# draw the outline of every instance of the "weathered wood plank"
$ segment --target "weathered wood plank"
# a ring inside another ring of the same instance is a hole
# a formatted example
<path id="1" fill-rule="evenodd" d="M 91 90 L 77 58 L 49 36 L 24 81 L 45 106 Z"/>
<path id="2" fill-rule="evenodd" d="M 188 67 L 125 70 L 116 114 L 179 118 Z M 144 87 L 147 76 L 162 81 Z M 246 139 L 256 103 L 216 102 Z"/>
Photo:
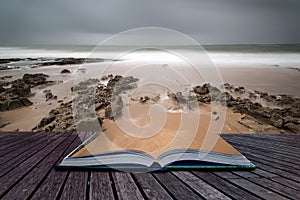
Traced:
<path id="1" fill-rule="evenodd" d="M 252 148 L 250 149 L 255 149 L 260 150 L 267 151 L 280 154 L 280 155 L 285 156 L 291 156 L 289 157 L 299 161 L 299 156 L 294 154 L 295 150 L 294 149 L 290 150 L 286 148 L 282 147 L 280 147 L 272 146 L 274 145 L 271 143 L 265 144 L 267 143 L 261 143 L 260 141 L 252 142 L 237 140 L 233 138 L 226 138 L 226 139 L 230 144 L 238 146 L 244 145 L 245 146 L 249 146 Z"/>
<path id="2" fill-rule="evenodd" d="M 53 137 L 45 138 L 39 143 L 32 145 L 34 144 L 28 144 L 29 147 L 28 151 L 22 152 L 16 151 L 16 154 L 13 153 L 11 156 L 13 159 L 9 159 L 8 161 L 1 164 L 0 167 L 0 176 L 3 176 L 10 171 L 23 162 L 27 159 L 34 155 L 38 152 L 44 149 L 49 143 L 53 142 L 58 138 L 62 136 L 58 135 L 54 135 Z M 27 145 L 23 145 L 26 146 L 28 146 Z"/>
<path id="3" fill-rule="evenodd" d="M 293 180 L 297 182 L 300 182 L 300 177 L 295 175 L 295 174 L 290 173 L 287 171 L 277 168 L 273 167 L 272 165 L 268 165 L 268 163 L 263 162 L 255 161 L 256 166 L 259 168 L 264 170 L 278 175 L 279 176 L 280 176 Z"/>
<path id="4" fill-rule="evenodd" d="M 140 185 L 140 186 L 148 199 L 158 199 L 156 200 L 163 199 L 172 199 L 172 198 L 167 192 L 157 181 L 150 173 L 137 173 L 133 174 L 133 176 L 135 179 L 138 185 Z"/>
<path id="5" fill-rule="evenodd" d="M 231 142 L 231 144 L 235 145 L 240 149 L 243 151 L 249 152 L 254 155 L 268 155 L 268 157 L 271 157 L 276 159 L 277 160 L 281 161 L 285 161 L 289 163 L 294 163 L 292 164 L 296 165 L 300 164 L 300 158 L 296 158 L 295 156 L 279 153 L 280 151 L 278 150 L 276 151 L 265 148 L 263 148 L 251 145 L 247 145 L 239 143 Z M 278 159 L 279 158 L 281 159 Z"/>
<path id="6" fill-rule="evenodd" d="M 143 195 L 142 195 L 134 181 L 129 173 L 123 172 L 112 172 L 112 175 L 118 198 L 119 199 L 144 199 Z"/>
<path id="7" fill-rule="evenodd" d="M 19 150 L 27 147 L 28 146 L 23 144 L 28 144 L 36 142 L 44 138 L 44 135 L 41 133 L 36 133 L 38 134 L 29 135 L 29 134 L 25 136 L 19 140 L 13 141 L 9 144 L 1 145 L 0 148 L 0 156 L 3 156 L 13 151 Z M 48 136 L 47 137 L 48 139 Z"/>
<path id="8" fill-rule="evenodd" d="M 270 140 L 267 138 L 264 139 L 254 138 L 250 136 L 248 137 L 241 137 L 241 135 L 233 135 L 235 136 L 234 139 L 235 141 L 240 143 L 241 142 L 251 144 L 256 144 L 252 146 L 262 145 L 266 145 L 265 147 L 270 149 L 274 148 L 283 150 L 287 150 L 287 152 L 291 151 L 292 150 L 300 150 L 299 145 L 296 143 L 289 142 L 283 141 L 278 141 Z M 223 137 L 229 140 L 233 137 L 231 137 L 225 136 Z M 273 145 L 270 145 L 271 144 Z M 285 149 L 282 149 L 283 148 Z"/>
<path id="9" fill-rule="evenodd" d="M 227 195 L 231 198 L 238 199 L 260 199 L 260 198 L 253 194 L 245 190 L 240 188 L 237 186 L 230 183 L 230 182 L 228 181 L 232 179 L 225 180 L 211 173 L 207 172 L 197 171 L 193 171 L 193 175 L 194 174 L 199 177 L 203 180 L 208 183 L 215 188 L 216 188 L 222 192 L 223 193 Z"/>
<path id="10" fill-rule="evenodd" d="M 14 168 L 6 174 L 0 179 L 0 186 L 1 184 L 0 191 L 0 198 L 3 196 L 6 191 L 16 183 L 32 169 L 47 155 L 69 136 L 69 134 L 62 134 L 61 136 L 54 141 L 51 142 L 48 146 L 32 156 L 19 165 Z"/>
<path id="11" fill-rule="evenodd" d="M 300 191 L 300 183 L 298 183 L 294 181 L 281 177 L 271 177 L 273 178 L 268 178 L 273 181 L 281 184 L 292 188 L 298 191 Z"/>
<path id="12" fill-rule="evenodd" d="M 297 174 L 298 174 L 298 168 L 297 170 L 298 163 L 294 162 L 295 163 L 290 162 L 292 161 L 287 159 L 284 160 L 284 157 L 277 156 L 273 156 L 273 155 L 263 151 L 257 151 L 253 150 L 250 148 L 245 148 L 241 146 L 240 146 L 236 148 L 246 154 L 244 155 L 251 154 L 251 156 L 261 160 L 267 161 L 271 163 L 289 168 L 289 170 L 295 171 L 293 172 Z"/>
<path id="13" fill-rule="evenodd" d="M 31 134 L 30 132 L 0 132 L 0 143 L 2 144 L 6 143 L 6 142 L 11 140 L 14 141 L 15 139 L 19 139 L 24 137 L 24 135 L 28 134 L 32 135 Z M 34 132 L 33 134 L 35 134 Z"/>
<path id="14" fill-rule="evenodd" d="M 257 168 L 251 172 L 254 173 L 260 176 L 265 178 L 269 178 L 278 177 L 278 175 L 267 171 L 263 170 L 259 168 Z"/>
<path id="15" fill-rule="evenodd" d="M 35 193 L 30 197 L 31 199 L 40 200 L 53 199 L 57 199 L 61 189 L 63 186 L 64 180 L 66 179 L 68 172 L 67 170 L 63 170 L 63 171 L 52 168 L 49 174 L 46 178 L 37 189 Z M 59 160 L 57 164 L 61 162 L 62 159 L 66 156 L 79 145 L 81 141 L 77 136 L 76 138 L 71 145 L 67 148 L 66 152 L 64 152 L 63 156 L 59 158 Z"/>
<path id="16" fill-rule="evenodd" d="M 36 165 L 27 175 L 16 184 L 14 186 L 3 198 L 8 200 L 13 199 L 25 199 L 29 197 L 29 196 L 40 183 L 43 179 L 43 178 L 47 176 L 50 171 L 54 167 L 58 160 L 73 141 L 75 139 L 75 135 L 72 135 L 69 137 L 61 143 L 49 154 L 43 158 L 41 162 Z"/>
<path id="17" fill-rule="evenodd" d="M 175 172 L 171 172 L 176 175 L 180 180 L 184 182 L 192 188 L 197 192 L 203 197 L 206 199 L 232 199 L 230 198 L 224 194 L 208 184 L 202 180 L 191 173 L 187 171 L 173 171 Z"/>
<path id="18" fill-rule="evenodd" d="M 288 187 L 286 187 L 283 185 L 268 179 L 264 178 L 250 178 L 248 179 L 254 182 L 259 185 L 266 186 L 270 189 L 271 189 L 276 192 L 289 198 L 296 199 L 300 199 L 300 192 L 292 188 Z"/>
<path id="19" fill-rule="evenodd" d="M 40 146 L 42 145 L 40 144 L 47 142 L 47 140 L 51 139 L 59 136 L 52 135 L 54 136 L 42 137 L 35 138 L 32 140 L 30 139 L 26 141 L 23 142 L 25 143 L 18 144 L 14 146 L 13 147 L 3 151 L 4 154 L 0 157 L 0 165 L 5 162 L 6 163 L 12 159 L 17 160 L 19 159 L 16 157 L 20 157 L 23 154 L 27 154 L 25 153 L 29 151 L 33 152 L 33 147 Z M 25 144 L 27 145 L 24 145 Z"/>
<path id="20" fill-rule="evenodd" d="M 166 173 L 162 172 L 164 173 L 153 173 L 153 174 L 166 189 L 177 199 L 203 199 L 203 197 L 195 191 L 194 191 L 177 178 L 175 176 L 168 172 Z"/>
<path id="21" fill-rule="evenodd" d="M 63 189 L 63 191 L 60 199 L 69 200 L 67 199 L 74 200 L 79 200 L 86 199 L 86 192 L 88 184 L 88 172 L 84 171 L 72 171 L 67 178 L 67 180 Z"/>
<path id="22" fill-rule="evenodd" d="M 91 172 L 90 185 L 90 196 L 89 196 L 91 200 L 104 199 L 114 199 L 114 196 L 112 186 L 112 182 L 110 179 L 109 172 L 97 172 L 93 171 Z"/>
<path id="23" fill-rule="evenodd" d="M 232 173 L 232 176 L 228 181 L 256 195 L 264 199 L 286 199 L 285 197 L 271 190 L 265 186 L 258 185 L 248 180 L 251 180 L 251 178 L 255 178 L 259 179 L 260 177 L 251 175 L 251 173 L 242 173 L 247 171 L 239 171 L 238 173 L 233 171 L 228 173 Z M 238 174 L 240 175 L 235 175 Z"/>

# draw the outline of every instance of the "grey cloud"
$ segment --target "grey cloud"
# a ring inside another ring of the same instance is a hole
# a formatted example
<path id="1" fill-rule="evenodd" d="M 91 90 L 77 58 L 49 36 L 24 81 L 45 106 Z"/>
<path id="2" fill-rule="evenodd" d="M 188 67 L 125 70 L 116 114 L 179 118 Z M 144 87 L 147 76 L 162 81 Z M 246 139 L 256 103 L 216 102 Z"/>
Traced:
<path id="1" fill-rule="evenodd" d="M 0 44 L 96 44 L 110 35 L 133 28 L 148 26 L 155 26 L 173 29 L 184 33 L 191 36 L 202 44 L 254 43 L 300 43 L 300 28 L 299 24 L 300 14 L 300 1 L 296 0 L 186 0 L 154 0 L 150 1 L 134 0 L 106 0 L 102 1 L 94 0 L 50 0 L 0 0 Z"/>

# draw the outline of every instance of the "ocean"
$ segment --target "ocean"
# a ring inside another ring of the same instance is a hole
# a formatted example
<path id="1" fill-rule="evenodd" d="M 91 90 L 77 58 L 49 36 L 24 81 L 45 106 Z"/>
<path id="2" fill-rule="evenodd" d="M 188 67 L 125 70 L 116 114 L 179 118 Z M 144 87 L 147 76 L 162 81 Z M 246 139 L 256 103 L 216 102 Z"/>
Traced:
<path id="1" fill-rule="evenodd" d="M 0 58 L 27 58 L 46 57 L 50 58 L 65 57 L 73 57 L 78 58 L 97 57 L 107 59 L 115 59 L 116 56 L 122 55 L 122 59 L 133 59 L 143 61 L 147 60 L 150 61 L 161 61 L 170 62 L 177 59 L 172 55 L 168 55 L 162 50 L 167 49 L 176 52 L 194 53 L 196 56 L 199 51 L 203 53 L 207 52 L 207 55 L 216 66 L 225 67 L 281 67 L 300 68 L 300 45 L 207 45 L 202 48 L 197 46 L 182 46 L 160 47 L 160 51 L 150 48 L 146 48 L 142 50 L 129 53 L 128 52 L 135 49 L 139 49 L 142 47 L 116 46 L 102 46 L 82 45 L 78 46 L 70 45 L 51 45 L 47 46 L 0 46 Z"/>

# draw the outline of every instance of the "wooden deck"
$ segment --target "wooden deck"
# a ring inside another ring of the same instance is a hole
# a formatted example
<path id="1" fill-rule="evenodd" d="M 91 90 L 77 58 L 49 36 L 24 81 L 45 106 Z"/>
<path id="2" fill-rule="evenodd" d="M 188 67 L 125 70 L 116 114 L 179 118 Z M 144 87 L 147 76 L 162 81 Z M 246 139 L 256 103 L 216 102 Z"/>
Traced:
<path id="1" fill-rule="evenodd" d="M 257 169 L 250 171 L 178 171 L 146 173 L 107 172 L 93 171 L 57 171 L 54 166 L 71 151 L 81 143 L 76 134 L 32 133 L 0 133 L 0 199 L 74 199 L 252 199 L 300 199 L 300 172 L 299 168 L 300 160 L 300 135 L 223 135 L 224 138 L 257 165 Z"/>

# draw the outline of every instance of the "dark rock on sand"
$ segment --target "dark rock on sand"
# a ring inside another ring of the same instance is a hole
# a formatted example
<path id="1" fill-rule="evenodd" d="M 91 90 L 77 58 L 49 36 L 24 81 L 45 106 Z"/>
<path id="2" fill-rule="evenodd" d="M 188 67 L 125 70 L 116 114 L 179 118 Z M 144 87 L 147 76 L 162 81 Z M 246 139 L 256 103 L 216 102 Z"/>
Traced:
<path id="1" fill-rule="evenodd" d="M 36 74 L 24 74 L 23 77 L 23 81 L 27 84 L 32 85 L 30 86 L 34 86 L 47 83 L 47 78 L 50 76 L 42 73 L 38 73 Z"/>
<path id="2" fill-rule="evenodd" d="M 145 103 L 149 100 L 151 99 L 147 96 L 143 96 L 145 97 L 140 97 L 139 103 L 140 102 L 141 103 Z"/>
<path id="3" fill-rule="evenodd" d="M 71 73 L 71 71 L 67 69 L 63 69 L 60 73 L 62 74 Z"/>
<path id="4" fill-rule="evenodd" d="M 24 106 L 22 102 L 18 99 L 13 99 L 15 100 L 9 100 L 7 103 L 7 108 L 5 109 L 10 110 L 11 110 L 22 107 Z"/>
<path id="5" fill-rule="evenodd" d="M 46 101 L 54 99 L 52 100 L 55 100 L 57 99 L 57 96 L 53 95 L 51 91 L 52 90 L 45 90 L 44 93 L 45 91 L 45 95 Z"/>
<path id="6" fill-rule="evenodd" d="M 33 104 L 32 103 L 27 97 L 31 96 L 31 88 L 40 85 L 50 83 L 47 80 L 48 75 L 47 75 L 40 73 L 38 74 L 24 74 L 24 76 L 20 79 L 15 80 L 10 82 L 2 82 L 0 85 L 0 91 L 1 95 L 0 102 L 0 111 L 10 110 L 25 106 L 29 106 Z M 6 86 L 5 88 L 3 87 Z"/>

